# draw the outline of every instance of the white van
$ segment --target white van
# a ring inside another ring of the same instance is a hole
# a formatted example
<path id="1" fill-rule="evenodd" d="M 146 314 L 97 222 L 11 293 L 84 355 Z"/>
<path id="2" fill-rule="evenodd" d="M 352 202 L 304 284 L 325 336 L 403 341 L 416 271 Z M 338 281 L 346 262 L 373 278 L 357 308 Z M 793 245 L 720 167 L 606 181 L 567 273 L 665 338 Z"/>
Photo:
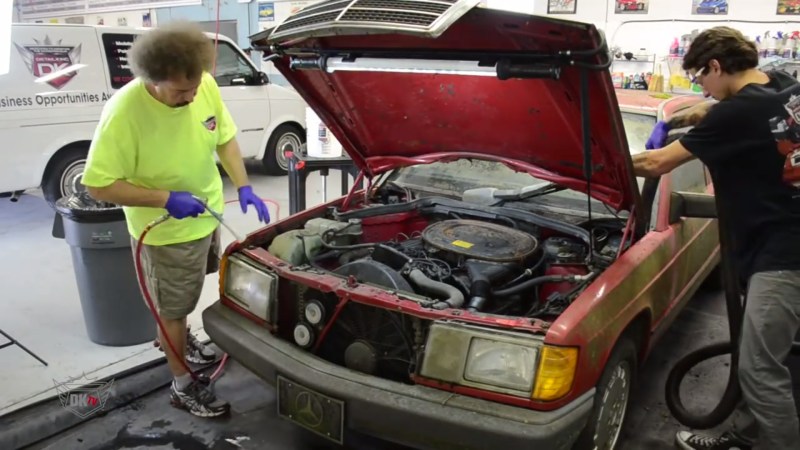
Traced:
<path id="1" fill-rule="evenodd" d="M 105 101 L 132 78 L 126 59 L 127 51 L 136 36 L 147 32 L 147 28 L 112 27 L 86 25 L 25 23 L 12 25 L 10 72 L 0 77 L 0 194 L 41 187 L 46 200 L 51 203 L 82 188 L 80 181 L 88 148 Z M 244 158 L 262 160 L 267 174 L 284 175 L 288 167 L 283 150 L 298 149 L 305 140 L 305 102 L 295 91 L 270 83 L 266 75 L 258 70 L 247 56 L 230 38 L 219 35 L 215 75 L 223 97 L 239 129 L 238 138 Z M 212 40 L 216 34 L 207 33 Z"/>

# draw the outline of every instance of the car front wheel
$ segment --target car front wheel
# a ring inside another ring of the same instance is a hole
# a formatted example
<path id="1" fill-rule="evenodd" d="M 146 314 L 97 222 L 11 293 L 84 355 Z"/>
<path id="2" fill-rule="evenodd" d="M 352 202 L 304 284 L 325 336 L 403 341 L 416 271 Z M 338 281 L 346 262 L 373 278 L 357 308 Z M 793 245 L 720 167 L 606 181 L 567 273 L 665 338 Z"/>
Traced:
<path id="1" fill-rule="evenodd" d="M 615 347 L 608 361 L 598 384 L 593 411 L 585 428 L 579 437 L 573 450 L 613 450 L 619 448 L 619 444 L 622 428 L 627 415 L 637 364 L 637 354 L 635 345 L 629 338 L 623 337 Z"/>
<path id="2" fill-rule="evenodd" d="M 285 155 L 286 151 L 298 152 L 305 141 L 305 132 L 298 126 L 287 124 L 282 124 L 273 132 L 268 142 L 263 161 L 264 169 L 268 175 L 286 175 L 288 172 L 288 161 Z"/>

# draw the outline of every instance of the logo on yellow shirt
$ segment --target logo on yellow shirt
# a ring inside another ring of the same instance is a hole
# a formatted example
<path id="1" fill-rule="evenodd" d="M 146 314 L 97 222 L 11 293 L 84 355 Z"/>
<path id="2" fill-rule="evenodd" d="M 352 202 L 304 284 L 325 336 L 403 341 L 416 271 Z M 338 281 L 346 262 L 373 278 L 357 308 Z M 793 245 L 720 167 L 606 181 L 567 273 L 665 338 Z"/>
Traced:
<path id="1" fill-rule="evenodd" d="M 217 125 L 216 118 L 215 116 L 209 116 L 203 123 L 203 124 L 207 130 L 212 131 L 212 132 L 216 130 Z"/>

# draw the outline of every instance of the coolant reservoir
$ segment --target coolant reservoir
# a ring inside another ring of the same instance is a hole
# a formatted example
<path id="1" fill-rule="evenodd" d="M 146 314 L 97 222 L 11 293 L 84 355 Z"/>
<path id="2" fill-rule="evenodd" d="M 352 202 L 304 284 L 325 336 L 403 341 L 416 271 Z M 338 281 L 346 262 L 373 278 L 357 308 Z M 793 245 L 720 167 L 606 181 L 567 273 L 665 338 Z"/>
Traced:
<path id="1" fill-rule="evenodd" d="M 306 264 L 323 249 L 321 235 L 329 230 L 335 230 L 332 236 L 328 236 L 327 243 L 339 246 L 353 244 L 361 234 L 361 223 L 357 220 L 346 222 L 335 221 L 323 218 L 316 218 L 308 221 L 303 229 L 289 231 L 276 236 L 267 249 L 269 253 L 295 266 Z"/>

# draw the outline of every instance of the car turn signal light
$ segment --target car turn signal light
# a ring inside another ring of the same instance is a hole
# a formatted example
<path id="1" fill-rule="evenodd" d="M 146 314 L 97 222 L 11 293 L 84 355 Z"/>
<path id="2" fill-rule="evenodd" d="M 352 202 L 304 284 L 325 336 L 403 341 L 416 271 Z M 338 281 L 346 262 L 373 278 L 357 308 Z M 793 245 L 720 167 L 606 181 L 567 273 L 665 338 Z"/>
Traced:
<path id="1" fill-rule="evenodd" d="M 557 347 L 544 345 L 542 348 L 542 352 L 533 391 L 532 399 L 540 401 L 551 401 L 559 399 L 568 393 L 572 386 L 574 380 L 577 363 L 578 349 L 573 347 Z"/>

